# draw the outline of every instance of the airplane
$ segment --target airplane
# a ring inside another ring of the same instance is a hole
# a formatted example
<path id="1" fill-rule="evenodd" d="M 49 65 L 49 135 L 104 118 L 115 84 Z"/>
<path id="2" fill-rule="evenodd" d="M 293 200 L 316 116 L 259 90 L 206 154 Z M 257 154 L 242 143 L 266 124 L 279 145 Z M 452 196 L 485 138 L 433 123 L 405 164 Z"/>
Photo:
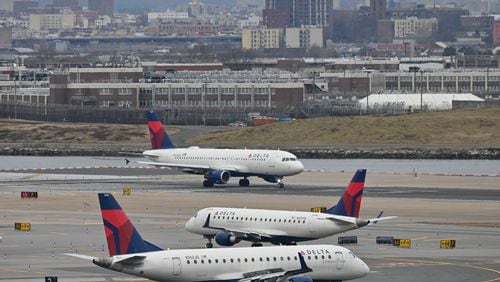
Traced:
<path id="1" fill-rule="evenodd" d="M 161 167 L 166 167 L 175 168 L 187 173 L 204 175 L 205 180 L 203 182 L 203 187 L 212 187 L 216 184 L 225 184 L 229 181 L 230 177 L 240 177 L 239 185 L 243 187 L 247 187 L 251 184 L 247 177 L 253 176 L 257 176 L 270 183 L 277 183 L 279 188 L 284 188 L 283 177 L 298 174 L 302 172 L 304 168 L 303 164 L 298 160 L 296 156 L 286 151 L 276 150 L 222 149 L 217 149 L 201 148 L 194 146 L 187 148 L 176 148 L 164 129 L 161 122 L 153 111 L 147 111 L 147 116 L 151 142 L 152 146 L 152 150 L 144 151 L 142 155 L 151 161 L 138 161 L 137 163 Z"/>
<path id="2" fill-rule="evenodd" d="M 200 210 L 186 222 L 185 229 L 190 232 L 201 235 L 208 240 L 207 248 L 213 247 L 212 241 L 214 237 L 217 244 L 223 246 L 231 246 L 243 240 L 252 242 L 253 248 L 262 246 L 261 242 L 268 242 L 278 245 L 294 245 L 298 242 L 317 239 L 359 228 L 383 220 L 395 218 L 394 216 L 386 217 L 381 217 L 382 213 L 372 219 L 360 219 L 359 215 L 366 174 L 366 169 L 358 169 L 336 205 L 328 209 L 323 213 L 310 212 L 236 208 L 211 207 Z"/>
<path id="3" fill-rule="evenodd" d="M 310 282 L 315 281 L 336 281 L 349 280 L 364 277 L 369 271 L 369 267 L 359 258 L 346 248 L 333 245 L 279 246 L 256 248 L 228 248 L 164 250 L 144 240 L 131 222 L 114 197 L 108 193 L 98 193 L 110 257 L 96 257 L 72 253 L 67 255 L 82 259 L 86 259 L 103 268 L 157 281 L 173 281 L 177 282 L 192 281 L 239 281 L 243 282 L 274 281 Z"/>

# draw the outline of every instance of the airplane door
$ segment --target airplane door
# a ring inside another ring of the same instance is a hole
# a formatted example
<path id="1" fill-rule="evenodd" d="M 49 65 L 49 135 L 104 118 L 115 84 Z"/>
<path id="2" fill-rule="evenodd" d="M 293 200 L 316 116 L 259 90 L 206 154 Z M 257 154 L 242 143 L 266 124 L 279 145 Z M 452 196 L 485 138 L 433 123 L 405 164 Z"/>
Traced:
<path id="1" fill-rule="evenodd" d="M 341 270 L 343 267 L 345 263 L 344 257 L 342 252 L 337 252 L 335 253 L 336 257 L 336 262 L 337 270 Z"/>
<path id="2" fill-rule="evenodd" d="M 310 219 L 308 223 L 308 229 L 310 233 L 314 233 L 315 232 L 314 221 L 313 219 Z"/>
<path id="3" fill-rule="evenodd" d="M 181 261 L 179 257 L 176 257 L 172 258 L 172 273 L 175 277 L 176 276 L 181 274 L 182 265 L 181 267 Z"/>

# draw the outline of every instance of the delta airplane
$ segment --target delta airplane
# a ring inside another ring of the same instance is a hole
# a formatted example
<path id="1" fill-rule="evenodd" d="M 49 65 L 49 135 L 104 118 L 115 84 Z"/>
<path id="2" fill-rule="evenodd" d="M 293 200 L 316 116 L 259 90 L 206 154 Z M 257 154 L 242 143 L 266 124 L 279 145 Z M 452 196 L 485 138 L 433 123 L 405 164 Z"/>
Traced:
<path id="1" fill-rule="evenodd" d="M 132 224 L 118 203 L 110 193 L 100 193 L 99 198 L 110 257 L 95 257 L 77 254 L 66 254 L 75 257 L 88 260 L 101 267 L 112 270 L 157 281 L 172 281 L 176 282 L 191 281 L 239 281 L 243 282 L 274 281 L 310 282 L 315 281 L 338 281 L 355 279 L 366 276 L 369 271 L 368 266 L 348 249 L 333 245 L 281 246 L 254 248 L 232 248 L 164 250 L 144 240 Z"/>
<path id="2" fill-rule="evenodd" d="M 359 215 L 366 173 L 366 169 L 361 169 L 356 172 L 336 206 L 331 207 L 323 213 L 254 209 L 248 209 L 213 207 L 202 209 L 189 219 L 185 226 L 186 230 L 193 233 L 202 235 L 208 239 L 207 248 L 213 247 L 212 239 L 215 239 L 216 243 L 222 246 L 231 246 L 243 240 L 253 242 L 252 246 L 262 246 L 261 242 L 269 242 L 273 244 L 294 245 L 298 242 L 317 239 L 359 228 L 383 220 L 390 219 L 396 217 L 381 217 L 381 212 L 377 218 L 369 219 L 358 219 Z"/>
<path id="3" fill-rule="evenodd" d="M 150 160 L 149 162 L 139 161 L 138 163 L 156 166 L 175 168 L 187 173 L 204 175 L 205 179 L 203 182 L 203 187 L 212 187 L 216 184 L 226 184 L 231 177 L 242 177 L 239 181 L 239 185 L 245 187 L 250 186 L 249 176 L 256 176 L 261 178 L 268 182 L 277 183 L 280 188 L 284 188 L 283 177 L 298 174 L 303 171 L 304 167 L 295 155 L 285 151 L 275 150 L 220 149 L 203 149 L 195 146 L 187 148 L 176 148 L 164 129 L 156 114 L 152 110 L 147 113 L 149 131 L 153 150 L 144 151 L 142 155 Z"/>

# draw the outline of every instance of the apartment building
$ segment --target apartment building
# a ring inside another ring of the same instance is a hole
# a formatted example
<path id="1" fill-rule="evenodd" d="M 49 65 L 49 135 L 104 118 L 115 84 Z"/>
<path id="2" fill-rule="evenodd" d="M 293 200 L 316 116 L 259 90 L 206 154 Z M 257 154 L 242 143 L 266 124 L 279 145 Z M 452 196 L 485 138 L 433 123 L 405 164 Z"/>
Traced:
<path id="1" fill-rule="evenodd" d="M 30 14 L 29 23 L 29 28 L 34 31 L 49 30 L 53 29 L 57 30 L 62 29 L 70 29 L 76 27 L 76 18 L 77 20 L 76 14 L 72 13 L 62 13 L 60 14 Z"/>
<path id="2" fill-rule="evenodd" d="M 263 49 L 272 48 L 279 48 L 284 44 L 282 44 L 284 33 L 283 29 L 259 28 L 261 29 L 242 29 L 242 49 L 256 49 L 265 48 Z"/>

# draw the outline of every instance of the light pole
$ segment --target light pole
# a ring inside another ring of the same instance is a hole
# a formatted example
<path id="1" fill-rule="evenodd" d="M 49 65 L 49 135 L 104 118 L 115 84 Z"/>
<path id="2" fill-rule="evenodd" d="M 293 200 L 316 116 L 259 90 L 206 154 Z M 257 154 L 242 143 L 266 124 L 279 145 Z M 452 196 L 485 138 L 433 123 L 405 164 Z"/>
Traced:
<path id="1" fill-rule="evenodd" d="M 422 113 L 423 109 L 423 72 L 424 72 L 421 68 L 420 73 L 420 110 Z"/>
<path id="2" fill-rule="evenodd" d="M 17 89 L 16 74 L 16 63 L 13 63 L 14 79 L 14 119 L 17 119 Z M 20 77 L 18 76 L 17 76 L 18 79 Z"/>

